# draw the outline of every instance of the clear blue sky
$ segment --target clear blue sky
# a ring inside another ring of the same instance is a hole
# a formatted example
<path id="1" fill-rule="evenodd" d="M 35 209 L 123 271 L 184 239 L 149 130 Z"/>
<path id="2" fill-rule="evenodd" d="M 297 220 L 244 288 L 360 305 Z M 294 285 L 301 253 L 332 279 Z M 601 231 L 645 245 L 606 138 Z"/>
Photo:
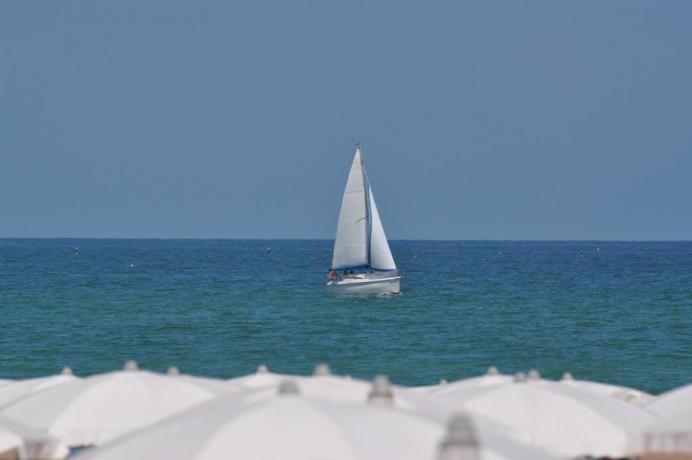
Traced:
<path id="1" fill-rule="evenodd" d="M 261 2 L 213 1 L 51 1 L 0 2 L 0 236 L 332 238 L 355 137 L 360 141 L 386 230 L 390 238 L 515 239 L 692 239 L 692 1 L 493 2 L 433 1 L 307 1 Z"/>

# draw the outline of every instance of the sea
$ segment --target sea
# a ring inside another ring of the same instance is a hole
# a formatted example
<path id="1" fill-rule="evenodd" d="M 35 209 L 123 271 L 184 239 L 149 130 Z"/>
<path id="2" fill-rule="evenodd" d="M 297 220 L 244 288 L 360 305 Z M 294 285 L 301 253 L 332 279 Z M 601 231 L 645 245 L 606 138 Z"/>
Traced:
<path id="1" fill-rule="evenodd" d="M 424 385 L 482 374 L 490 364 L 509 374 L 536 368 L 544 378 L 558 379 L 568 370 L 577 378 L 630 386 L 655 394 L 692 382 L 692 242 L 524 241 L 390 241 L 392 250 L 403 277 L 401 294 L 383 296 L 352 296 L 330 293 L 325 285 L 333 241 L 323 240 L 85 239 L 0 239 L 0 378 L 25 378 L 56 373 L 68 365 L 79 376 L 119 369 L 126 360 L 135 359 L 141 368 L 162 371 L 176 365 L 181 372 L 225 378 L 251 373 L 262 363 L 278 373 L 310 374 L 317 363 L 328 363 L 334 373 L 368 379 L 382 373 L 400 385 Z"/>

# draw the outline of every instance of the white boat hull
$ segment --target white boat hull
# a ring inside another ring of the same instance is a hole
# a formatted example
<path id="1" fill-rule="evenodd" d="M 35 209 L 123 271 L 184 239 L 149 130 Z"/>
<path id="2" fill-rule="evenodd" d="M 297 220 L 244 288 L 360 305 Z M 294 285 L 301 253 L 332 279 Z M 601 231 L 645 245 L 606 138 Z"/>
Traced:
<path id="1" fill-rule="evenodd" d="M 390 276 L 392 277 L 372 278 L 349 278 L 328 282 L 327 287 L 333 292 L 359 294 L 391 294 L 400 292 L 400 276 Z"/>

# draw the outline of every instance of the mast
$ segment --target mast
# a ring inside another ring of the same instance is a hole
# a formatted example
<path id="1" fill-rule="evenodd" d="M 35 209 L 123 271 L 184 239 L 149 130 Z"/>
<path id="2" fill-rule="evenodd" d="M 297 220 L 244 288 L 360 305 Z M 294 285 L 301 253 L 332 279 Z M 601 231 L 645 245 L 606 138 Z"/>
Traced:
<path id="1" fill-rule="evenodd" d="M 367 266 L 370 267 L 372 258 L 372 249 L 371 245 L 372 239 L 372 224 L 370 204 L 370 188 L 366 170 L 364 164 L 362 151 L 359 143 L 356 143 L 356 150 L 360 152 L 361 170 L 363 176 L 364 198 L 365 220 L 366 218 L 365 233 L 365 237 L 367 257 Z"/>

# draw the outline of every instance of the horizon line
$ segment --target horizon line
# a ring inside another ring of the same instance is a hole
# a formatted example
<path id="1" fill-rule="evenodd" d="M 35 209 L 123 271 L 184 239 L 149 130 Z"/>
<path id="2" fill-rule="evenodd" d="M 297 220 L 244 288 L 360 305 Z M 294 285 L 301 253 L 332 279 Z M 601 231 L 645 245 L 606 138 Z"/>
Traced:
<path id="1" fill-rule="evenodd" d="M 0 240 L 121 240 L 140 240 L 144 241 L 149 240 L 179 241 L 183 240 L 232 241 L 334 241 L 334 238 L 322 238 L 274 237 L 265 238 L 259 237 L 160 237 L 87 237 L 79 236 L 31 237 L 0 236 Z M 522 238 L 514 239 L 492 238 L 459 238 L 393 238 L 387 240 L 391 242 L 396 241 L 407 242 L 411 241 L 426 242 L 686 242 L 692 242 L 692 239 L 606 239 L 600 238 L 596 239 L 562 238 L 546 239 Z"/>

